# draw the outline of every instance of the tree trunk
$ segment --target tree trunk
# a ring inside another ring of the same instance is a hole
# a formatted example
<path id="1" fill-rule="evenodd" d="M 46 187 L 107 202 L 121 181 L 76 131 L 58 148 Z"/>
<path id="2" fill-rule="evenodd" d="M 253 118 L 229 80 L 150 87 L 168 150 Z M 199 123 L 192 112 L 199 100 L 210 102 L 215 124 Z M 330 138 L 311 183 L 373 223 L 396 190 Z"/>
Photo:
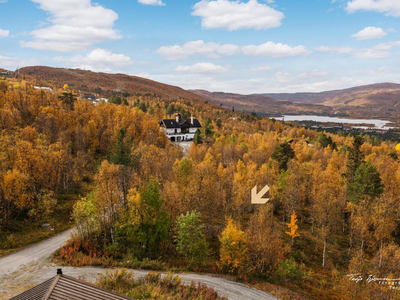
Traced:
<path id="1" fill-rule="evenodd" d="M 111 239 L 113 245 L 114 243 L 114 238 L 113 229 L 111 225 L 110 227 Z"/>
<path id="2" fill-rule="evenodd" d="M 362 235 L 361 250 L 361 257 L 363 254 L 364 240 L 364 231 L 362 231 Z"/>
<path id="3" fill-rule="evenodd" d="M 323 261 L 322 266 L 324 269 L 325 265 L 326 250 L 326 242 L 327 244 L 326 240 L 326 236 L 324 240 L 323 256 Z"/>
<path id="4" fill-rule="evenodd" d="M 349 244 L 348 254 L 349 256 L 352 247 L 353 241 L 353 236 L 351 233 Z"/>
<path id="5" fill-rule="evenodd" d="M 383 253 L 383 239 L 381 239 L 380 255 L 379 267 L 380 269 L 382 265 Z"/>

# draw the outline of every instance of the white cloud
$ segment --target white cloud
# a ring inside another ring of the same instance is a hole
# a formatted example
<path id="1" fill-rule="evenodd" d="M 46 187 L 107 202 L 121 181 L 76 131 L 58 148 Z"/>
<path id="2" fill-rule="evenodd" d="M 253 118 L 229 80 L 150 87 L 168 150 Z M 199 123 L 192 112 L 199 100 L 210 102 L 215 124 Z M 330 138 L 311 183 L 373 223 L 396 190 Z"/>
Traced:
<path id="1" fill-rule="evenodd" d="M 285 79 L 291 78 L 295 77 L 291 74 L 287 72 L 280 72 L 282 71 L 275 73 L 273 77 L 277 79 Z"/>
<path id="2" fill-rule="evenodd" d="M 387 35 L 387 31 L 386 33 L 382 28 L 373 27 L 369 26 L 370 27 L 367 27 L 355 34 L 351 35 L 353 37 L 357 40 L 361 40 L 374 39 L 381 38 Z"/>
<path id="3" fill-rule="evenodd" d="M 315 78 L 320 78 L 329 76 L 329 73 L 323 70 L 313 69 L 315 70 L 313 70 L 309 72 L 299 74 L 297 77 L 302 79 Z"/>
<path id="4" fill-rule="evenodd" d="M 243 54 L 247 55 L 266 56 L 275 58 L 279 58 L 293 56 L 309 56 L 312 52 L 308 50 L 302 45 L 295 47 L 291 47 L 285 44 L 272 42 L 268 42 L 260 45 L 250 45 L 242 47 Z"/>
<path id="5" fill-rule="evenodd" d="M 388 51 L 392 49 L 392 47 L 400 47 L 400 41 L 394 41 L 386 43 L 381 43 L 373 47 L 373 49 L 378 50 L 384 51 Z"/>
<path id="6" fill-rule="evenodd" d="M 63 0 L 59 1 L 49 0 L 30 0 L 33 2 L 39 4 L 39 8 L 47 12 L 50 16 L 47 20 L 52 24 L 48 26 L 40 29 L 33 30 L 30 34 L 33 36 L 34 40 L 29 42 L 21 41 L 21 46 L 42 50 L 50 50 L 64 52 L 74 52 L 86 50 L 94 44 L 102 42 L 122 38 L 113 28 L 114 23 L 118 18 L 118 14 L 111 10 L 103 7 L 97 4 L 91 3 L 91 0 Z"/>
<path id="7" fill-rule="evenodd" d="M 307 80 L 308 79 L 321 78 L 329 76 L 329 75 L 330 74 L 323 70 L 321 70 L 316 69 L 311 71 L 302 73 L 298 75 L 293 75 L 287 72 L 283 72 L 281 71 L 274 74 L 273 77 L 280 80 L 295 79 Z"/>
<path id="8" fill-rule="evenodd" d="M 364 74 L 366 74 L 371 76 L 384 75 L 392 73 L 392 70 L 389 68 L 385 66 L 383 66 L 379 68 L 378 69 L 369 71 Z"/>
<path id="9" fill-rule="evenodd" d="M 124 68 L 128 66 L 134 64 L 131 58 L 122 54 L 115 54 L 110 51 L 103 49 L 96 48 L 85 56 L 78 55 L 71 58 L 59 57 L 55 57 L 54 60 L 59 61 L 66 62 L 72 64 L 76 68 L 88 69 L 94 71 L 101 71 L 110 72 L 118 68 Z"/>
<path id="10" fill-rule="evenodd" d="M 351 54 L 353 57 L 361 59 L 374 59 L 385 58 L 390 56 L 390 50 L 392 46 L 385 44 L 380 44 L 380 45 L 367 49 L 358 49 L 351 47 L 346 46 L 344 47 L 332 47 L 322 46 L 316 49 L 321 52 L 332 54 Z"/>
<path id="11" fill-rule="evenodd" d="M 227 44 L 223 45 L 216 43 L 209 42 L 207 43 L 201 40 L 196 41 L 191 41 L 186 43 L 182 46 L 177 45 L 173 46 L 162 46 L 156 51 L 171 60 L 183 59 L 192 56 L 203 55 L 210 58 L 218 58 L 221 54 L 226 55 L 231 55 L 236 54 L 240 52 L 240 47 L 235 45 Z"/>
<path id="12" fill-rule="evenodd" d="M 279 58 L 291 56 L 308 56 L 313 52 L 308 50 L 303 46 L 291 47 L 285 44 L 279 43 L 269 42 L 259 45 L 249 45 L 241 47 L 236 45 L 228 44 L 222 45 L 218 43 L 214 43 L 210 42 L 206 43 L 202 40 L 186 42 L 183 46 L 176 45 L 174 46 L 162 46 L 156 51 L 171 60 L 183 59 L 188 57 L 202 55 L 211 58 L 220 58 L 221 55 L 233 55 L 241 52 L 246 55 L 266 56 L 270 57 Z"/>
<path id="13" fill-rule="evenodd" d="M 343 54 L 352 53 L 354 50 L 354 48 L 348 46 L 340 47 L 335 47 L 321 46 L 316 49 L 318 51 L 329 53 L 332 54 Z"/>
<path id="14" fill-rule="evenodd" d="M 388 57 L 389 57 L 391 52 L 387 51 L 391 49 L 391 47 L 387 47 L 385 44 L 381 44 L 377 46 L 372 48 L 366 49 L 358 49 L 351 47 L 347 46 L 343 47 L 332 47 L 322 46 L 316 49 L 318 51 L 327 53 L 332 54 L 351 54 L 353 57 L 361 59 L 376 59 Z"/>
<path id="15" fill-rule="evenodd" d="M 3 69 L 4 68 L 12 70 L 23 67 L 28 66 L 35 66 L 40 64 L 38 60 L 34 59 L 23 59 L 15 57 L 9 57 L 1 56 L 0 54 L 0 65 Z"/>
<path id="16" fill-rule="evenodd" d="M 228 44 L 220 45 L 222 44 L 212 42 L 206 43 L 202 40 L 186 42 L 183 46 L 176 45 L 174 46 L 162 46 L 156 51 L 171 60 L 184 59 L 193 56 L 203 55 L 210 58 L 219 58 L 223 55 L 233 55 L 241 52 L 246 55 L 266 56 L 270 57 L 279 58 L 291 56 L 308 56 L 313 52 L 308 50 L 303 46 L 291 47 L 285 44 L 279 43 L 269 42 L 259 45 L 249 45 L 241 47 L 236 45 Z"/>
<path id="17" fill-rule="evenodd" d="M 251 69 L 251 71 L 268 71 L 273 70 L 273 68 L 267 65 L 263 66 L 260 66 L 256 68 Z"/>
<path id="18" fill-rule="evenodd" d="M 208 88 L 208 84 L 209 84 L 214 81 L 214 79 L 210 77 L 201 77 L 197 78 L 185 78 L 184 80 L 180 80 L 176 82 L 180 85 L 178 86 L 183 86 L 188 89 L 192 88 L 196 89 L 203 88 Z"/>
<path id="19" fill-rule="evenodd" d="M 225 0 L 202 0 L 194 5 L 192 15 L 201 17 L 202 19 L 201 24 L 204 29 L 225 29 L 231 31 L 241 29 L 266 29 L 278 27 L 281 25 L 281 20 L 285 17 L 283 13 L 272 8 L 265 4 L 261 4 L 256 0 L 250 0 L 247 2 L 243 2 L 240 0 L 233 1 Z"/>
<path id="20" fill-rule="evenodd" d="M 164 4 L 161 0 L 138 0 L 139 3 L 146 5 L 150 5 L 165 6 L 165 2 Z"/>
<path id="21" fill-rule="evenodd" d="M 357 58 L 364 59 L 374 59 L 385 58 L 390 56 L 390 52 L 388 51 L 384 51 L 371 48 L 372 49 L 361 49 L 354 52 L 353 56 Z"/>
<path id="22" fill-rule="evenodd" d="M 360 10 L 367 11 L 373 11 L 377 12 L 384 13 L 389 16 L 400 17 L 400 1 L 396 0 L 352 0 L 347 3 L 346 9 L 349 13 L 353 13 Z"/>
<path id="23" fill-rule="evenodd" d="M 0 29 L 0 38 L 3 37 L 8 37 L 9 35 L 9 30 L 6 30 Z"/>
<path id="24" fill-rule="evenodd" d="M 204 62 L 200 62 L 202 63 L 198 63 L 191 66 L 179 66 L 174 70 L 178 72 L 183 72 L 199 74 L 216 74 L 225 73 L 231 70 L 230 64 L 224 67 L 224 66 L 217 65 L 210 63 Z"/>

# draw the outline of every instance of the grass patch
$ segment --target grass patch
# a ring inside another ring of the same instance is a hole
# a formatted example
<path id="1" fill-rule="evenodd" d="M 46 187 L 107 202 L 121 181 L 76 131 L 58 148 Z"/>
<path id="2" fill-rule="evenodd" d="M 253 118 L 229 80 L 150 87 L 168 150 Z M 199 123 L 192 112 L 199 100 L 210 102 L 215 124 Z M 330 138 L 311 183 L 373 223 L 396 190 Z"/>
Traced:
<path id="1" fill-rule="evenodd" d="M 190 285 L 182 284 L 181 278 L 177 275 L 170 273 L 163 276 L 159 273 L 155 272 L 151 272 L 145 276 L 135 280 L 133 272 L 127 272 L 125 268 L 120 270 L 110 271 L 106 270 L 106 275 L 102 275 L 97 281 L 96 284 L 103 288 L 137 299 L 148 299 L 171 300 L 216 300 L 221 299 L 226 300 L 226 297 L 220 297 L 216 291 L 201 283 L 196 284 L 193 280 Z"/>

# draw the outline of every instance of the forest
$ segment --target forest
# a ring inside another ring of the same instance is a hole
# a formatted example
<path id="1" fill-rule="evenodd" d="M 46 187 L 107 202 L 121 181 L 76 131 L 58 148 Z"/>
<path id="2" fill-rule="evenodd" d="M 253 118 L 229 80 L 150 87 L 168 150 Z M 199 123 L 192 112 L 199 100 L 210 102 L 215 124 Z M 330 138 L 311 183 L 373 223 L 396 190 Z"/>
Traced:
<path id="1" fill-rule="evenodd" d="M 400 147 L 396 143 L 360 135 L 355 137 L 314 131 L 250 114 L 235 112 L 199 99 L 170 97 L 154 94 L 141 94 L 131 89 L 124 100 L 94 105 L 90 101 L 78 99 L 79 91 L 62 84 L 52 92 L 33 89 L 31 82 L 20 79 L 0 80 L 0 247 L 4 250 L 15 248 L 14 238 L 30 226 L 48 222 L 56 226 L 60 210 L 68 211 L 69 226 L 76 226 L 78 234 L 55 254 L 62 263 L 76 266 L 95 265 L 212 273 L 227 276 L 273 293 L 284 287 L 282 299 L 400 299 L 399 282 L 392 279 L 400 278 L 399 226 L 400 222 L 400 171 L 398 158 Z M 181 148 L 169 142 L 160 130 L 159 121 L 175 113 L 198 118 L 203 128 L 185 156 Z M 267 184 L 270 188 L 266 205 L 251 205 L 251 189 L 256 185 L 260 189 Z"/>

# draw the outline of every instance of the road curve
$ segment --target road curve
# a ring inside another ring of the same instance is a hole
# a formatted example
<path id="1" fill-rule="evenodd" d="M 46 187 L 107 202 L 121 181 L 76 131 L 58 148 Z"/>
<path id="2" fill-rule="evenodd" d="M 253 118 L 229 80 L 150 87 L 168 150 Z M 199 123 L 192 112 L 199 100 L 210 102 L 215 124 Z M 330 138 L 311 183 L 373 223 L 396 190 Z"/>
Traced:
<path id="1" fill-rule="evenodd" d="M 0 299 L 7 299 L 22 292 L 27 289 L 44 281 L 56 275 L 56 269 L 60 267 L 50 262 L 48 257 L 56 250 L 70 237 L 72 230 L 69 230 L 56 236 L 13 254 L 11 254 L 0 259 Z M 279 299 L 264 292 L 224 278 L 206 275 L 194 274 L 178 274 L 186 284 L 192 281 L 202 282 L 215 290 L 222 296 L 226 296 L 230 300 L 275 300 Z M 78 278 L 84 277 L 86 280 L 93 281 L 101 274 L 105 273 L 105 268 L 85 267 L 80 268 L 68 267 L 61 267 L 63 271 L 64 274 Z M 143 270 L 132 270 L 136 278 L 144 276 L 151 271 Z"/>
<path id="2" fill-rule="evenodd" d="M 55 236 L 33 245 L 26 248 L 18 252 L 8 255 L 4 257 L 0 258 L 0 277 L 10 274 L 20 268 L 24 265 L 35 262 L 43 258 L 48 256 L 55 251 L 65 244 L 65 243 L 70 237 L 74 229 L 71 229 L 66 231 Z"/>

